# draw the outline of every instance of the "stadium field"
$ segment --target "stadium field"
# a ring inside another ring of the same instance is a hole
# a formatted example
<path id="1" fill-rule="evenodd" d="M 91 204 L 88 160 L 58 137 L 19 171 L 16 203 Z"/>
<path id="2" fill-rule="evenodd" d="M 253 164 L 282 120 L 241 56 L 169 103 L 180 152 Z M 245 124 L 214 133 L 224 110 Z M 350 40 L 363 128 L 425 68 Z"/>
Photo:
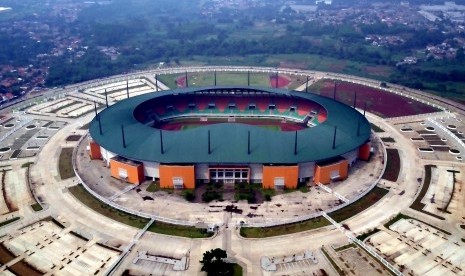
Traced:
<path id="1" fill-rule="evenodd" d="M 188 118 L 190 119 L 182 118 L 184 119 L 173 120 L 156 126 L 164 130 L 174 131 L 181 130 L 187 130 L 202 126 L 215 124 L 222 123 L 236 123 L 252 125 L 261 127 L 269 130 L 278 131 L 292 131 L 301 130 L 305 128 L 305 126 L 301 124 L 289 121 L 280 120 L 274 119 L 262 119 L 240 118 L 236 118 L 234 122 L 230 122 L 225 118 L 209 118 L 208 121 L 201 121 L 197 118 Z"/>

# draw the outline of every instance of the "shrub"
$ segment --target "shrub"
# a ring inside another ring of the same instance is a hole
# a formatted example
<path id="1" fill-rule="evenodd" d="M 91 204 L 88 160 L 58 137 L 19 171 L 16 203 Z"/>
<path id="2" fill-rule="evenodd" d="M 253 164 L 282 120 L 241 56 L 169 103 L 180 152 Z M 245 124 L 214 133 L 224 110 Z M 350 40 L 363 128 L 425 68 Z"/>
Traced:
<path id="1" fill-rule="evenodd" d="M 223 195 L 215 191 L 209 191 L 207 190 L 206 192 L 202 194 L 202 200 L 205 202 L 209 202 L 215 200 L 221 200 Z"/>
<path id="2" fill-rule="evenodd" d="M 194 195 L 193 191 L 189 190 L 185 190 L 183 193 L 183 195 L 186 200 L 191 202 L 192 201 L 195 199 L 195 193 Z"/>
<path id="3" fill-rule="evenodd" d="M 265 197 L 265 201 L 271 201 L 271 195 L 267 194 L 266 193 L 264 199 Z"/>

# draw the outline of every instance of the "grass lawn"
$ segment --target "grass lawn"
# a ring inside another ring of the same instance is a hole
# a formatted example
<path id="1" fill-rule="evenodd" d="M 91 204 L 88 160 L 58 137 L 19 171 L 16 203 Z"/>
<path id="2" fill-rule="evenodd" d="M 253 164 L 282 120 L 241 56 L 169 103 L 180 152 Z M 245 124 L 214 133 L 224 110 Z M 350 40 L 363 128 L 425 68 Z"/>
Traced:
<path id="1" fill-rule="evenodd" d="M 90 208 L 99 213 L 114 220 L 141 229 L 149 222 L 149 219 L 136 216 L 116 209 L 100 201 L 94 197 L 81 185 L 77 185 L 69 188 L 69 190 L 77 199 Z M 182 226 L 155 221 L 149 228 L 148 231 L 169 235 L 186 237 L 197 238 L 211 237 L 212 233 L 207 233 L 202 229 L 198 229 L 194 227 Z"/>
<path id="2" fill-rule="evenodd" d="M 398 221 L 402 219 L 410 219 L 418 221 L 431 227 L 448 235 L 451 235 L 451 233 L 442 229 L 425 222 L 421 220 L 414 218 L 410 217 L 410 216 L 399 213 L 392 219 L 388 222 L 384 224 L 385 227 L 389 229 L 389 227 Z"/>
<path id="3" fill-rule="evenodd" d="M 386 223 L 385 222 L 384 227 L 385 227 L 389 229 L 389 227 L 398 221 L 402 219 L 412 219 L 412 217 L 405 215 L 401 213 L 398 214 L 392 219 Z"/>
<path id="4" fill-rule="evenodd" d="M 21 165 L 22 168 L 27 168 L 31 166 L 31 165 L 35 163 L 33 162 L 28 162 Z"/>
<path id="5" fill-rule="evenodd" d="M 339 59 L 317 55 L 301 54 L 280 54 L 276 55 L 270 54 L 258 54 L 254 55 L 232 56 L 223 57 L 223 56 L 216 57 L 192 56 L 188 59 L 180 58 L 180 64 L 184 66 L 220 65 L 227 65 L 232 66 L 237 65 L 241 66 L 253 64 L 257 66 L 293 68 L 326 71 L 349 74 L 364 77 L 387 81 L 389 75 L 393 73 L 395 69 L 389 66 L 368 64 L 347 60 Z"/>
<path id="6" fill-rule="evenodd" d="M 262 238 L 282 235 L 295 233 L 314 229 L 330 225 L 329 221 L 322 217 L 318 217 L 316 218 L 296 223 L 289 224 L 270 227 L 241 227 L 240 232 L 241 236 L 248 238 Z M 380 200 L 385 195 L 390 191 L 376 186 L 363 197 L 357 201 L 345 207 L 328 214 L 337 222 L 341 222 L 365 210 Z"/>
<path id="7" fill-rule="evenodd" d="M 271 198 L 272 197 L 276 195 L 276 190 L 274 189 L 262 189 L 261 191 L 263 196 L 266 197 L 268 194 Z"/>
<path id="8" fill-rule="evenodd" d="M 400 170 L 401 163 L 398 151 L 397 149 L 386 149 L 387 155 L 387 162 L 385 171 L 382 177 L 382 179 L 383 179 L 390 181 L 395 182 L 397 181 Z"/>
<path id="9" fill-rule="evenodd" d="M 345 207 L 328 214 L 329 216 L 339 223 L 363 211 L 371 206 L 377 202 L 390 191 L 385 189 L 376 186 L 363 197 L 355 202 Z"/>
<path id="10" fill-rule="evenodd" d="M 330 225 L 329 221 L 322 217 L 318 217 L 313 219 L 312 219 L 301 222 L 291 224 L 269 227 L 263 228 L 241 227 L 240 232 L 241 236 L 248 238 L 263 238 L 276 236 L 295 233 L 314 229 Z"/>
<path id="11" fill-rule="evenodd" d="M 15 221 L 19 220 L 21 218 L 19 217 L 15 217 L 13 218 L 0 223 L 0 227 L 4 226 Z"/>
<path id="12" fill-rule="evenodd" d="M 429 188 L 431 180 L 432 172 L 432 168 L 437 166 L 433 165 L 426 165 L 424 166 L 425 172 L 425 177 L 424 179 L 422 188 L 419 193 L 417 197 L 410 207 L 411 208 L 418 211 L 422 211 L 425 205 L 426 204 L 421 203 L 421 201 L 426 194 L 426 193 Z"/>
<path id="13" fill-rule="evenodd" d="M 234 272 L 233 276 L 241 276 L 243 275 L 243 271 L 242 267 L 238 264 L 234 264 L 233 266 L 234 270 Z"/>
<path id="14" fill-rule="evenodd" d="M 329 261 L 338 274 L 339 275 L 347 275 L 347 273 L 340 268 L 336 263 L 330 256 L 324 248 L 321 248 L 322 251 L 325 256 Z"/>
<path id="15" fill-rule="evenodd" d="M 160 81 L 171 89 L 173 89 L 177 88 L 176 79 L 182 75 L 180 74 L 162 74 L 157 76 L 158 80 Z"/>
<path id="16" fill-rule="evenodd" d="M 75 141 L 79 141 L 79 140 L 81 137 L 81 135 L 71 135 L 67 137 L 66 140 L 67 141 L 71 141 L 69 142 Z"/>
<path id="17" fill-rule="evenodd" d="M 75 148 L 62 148 L 62 150 L 59 157 L 59 170 L 60 176 L 62 180 L 70 178 L 75 176 L 74 169 L 73 171 L 72 159 L 73 149 Z"/>
<path id="18" fill-rule="evenodd" d="M 351 248 L 355 248 L 357 247 L 354 243 L 350 243 L 345 245 L 334 249 L 337 253 L 338 252 Z"/>
<path id="19" fill-rule="evenodd" d="M 383 137 L 380 139 L 384 142 L 394 143 L 395 141 L 395 139 L 391 137 Z"/>
<path id="20" fill-rule="evenodd" d="M 418 211 L 423 213 L 434 217 L 441 220 L 445 220 L 445 218 L 429 212 L 424 210 L 423 209 L 425 205 L 425 204 L 421 203 L 421 199 L 422 200 L 426 194 L 426 193 L 429 188 L 431 180 L 432 168 L 437 166 L 433 165 L 426 165 L 424 166 L 425 170 L 425 177 L 423 182 L 423 186 L 414 202 L 411 204 L 410 208 L 411 208 Z"/>
<path id="21" fill-rule="evenodd" d="M 176 225 L 155 221 L 148 229 L 148 231 L 161 234 L 179 236 L 183 237 L 196 238 L 204 238 L 211 237 L 214 233 L 207 233 L 205 229 L 200 229 L 193 227 Z"/>
<path id="22" fill-rule="evenodd" d="M 31 207 L 35 212 L 37 212 L 43 210 L 42 206 L 38 203 L 34 203 L 36 204 L 32 204 Z"/>
<path id="23" fill-rule="evenodd" d="M 372 128 L 374 132 L 381 133 L 379 132 L 383 132 L 385 131 L 378 126 L 372 123 L 370 123 L 371 127 Z"/>
<path id="24" fill-rule="evenodd" d="M 160 190 L 160 188 L 159 183 L 155 182 L 153 182 L 150 184 L 149 185 L 146 190 L 148 192 L 155 192 Z"/>
<path id="25" fill-rule="evenodd" d="M 248 77 L 246 72 L 216 72 L 216 82 L 217 86 L 224 85 L 247 86 L 247 79 Z M 209 72 L 202 72 L 188 73 L 188 86 L 191 87 L 210 86 L 214 86 L 214 72 L 213 71 Z M 259 86 L 270 87 L 270 75 L 266 73 L 256 73 L 250 72 L 250 86 Z M 158 79 L 170 88 L 173 89 L 178 87 L 176 80 L 185 77 L 185 73 L 181 74 L 173 74 L 159 75 Z"/>
<path id="26" fill-rule="evenodd" d="M 358 236 L 357 235 L 357 239 L 361 240 L 362 241 L 363 241 L 370 236 L 375 234 L 376 233 L 380 231 L 378 228 L 376 228 L 370 231 L 365 233 Z"/>
<path id="27" fill-rule="evenodd" d="M 122 223 L 138 228 L 143 228 L 149 221 L 149 219 L 143 218 L 120 211 L 100 201 L 94 197 L 81 185 L 77 185 L 72 187 L 68 188 L 71 193 L 80 201 L 85 205 L 95 211 L 105 216 Z"/>
<path id="28" fill-rule="evenodd" d="M 87 123 L 83 125 L 78 129 L 82 130 L 86 130 L 89 129 L 90 123 L 91 122 Z"/>

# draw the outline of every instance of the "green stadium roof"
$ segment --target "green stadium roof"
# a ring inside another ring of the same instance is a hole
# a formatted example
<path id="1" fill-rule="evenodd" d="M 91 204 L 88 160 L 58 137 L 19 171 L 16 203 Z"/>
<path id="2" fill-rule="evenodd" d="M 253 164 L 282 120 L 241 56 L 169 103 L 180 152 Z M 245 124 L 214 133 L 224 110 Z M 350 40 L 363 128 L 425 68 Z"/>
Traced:
<path id="1" fill-rule="evenodd" d="M 323 97 L 315 94 L 271 88 L 251 87 L 238 87 L 216 86 L 218 87 L 184 88 L 150 93 L 123 100 L 99 112 L 102 134 L 100 134 L 99 123 L 96 116 L 91 122 L 89 131 L 91 136 L 99 145 L 113 153 L 133 160 L 148 161 L 170 164 L 187 164 L 198 163 L 221 164 L 248 164 L 255 163 L 278 164 L 294 164 L 306 162 L 327 160 L 349 152 L 357 148 L 369 140 L 371 130 L 369 122 L 362 114 L 351 107 L 329 98 Z M 133 113 L 136 107 L 147 101 L 161 96 L 206 93 L 220 90 L 241 91 L 249 91 L 273 95 L 289 96 L 316 102 L 325 108 L 327 112 L 327 120 L 318 125 L 298 131 L 297 154 L 294 150 L 295 132 L 287 132 L 271 130 L 257 126 L 234 123 L 224 123 L 209 125 L 178 131 L 163 131 L 163 143 L 164 153 L 161 152 L 160 139 L 160 131 L 135 119 Z M 121 124 L 124 128 L 126 147 L 123 147 Z M 335 125 L 337 129 L 335 148 L 333 150 L 333 138 Z M 251 136 L 250 154 L 248 154 L 248 131 Z M 208 152 L 208 131 L 210 131 L 210 143 L 211 153 Z"/>

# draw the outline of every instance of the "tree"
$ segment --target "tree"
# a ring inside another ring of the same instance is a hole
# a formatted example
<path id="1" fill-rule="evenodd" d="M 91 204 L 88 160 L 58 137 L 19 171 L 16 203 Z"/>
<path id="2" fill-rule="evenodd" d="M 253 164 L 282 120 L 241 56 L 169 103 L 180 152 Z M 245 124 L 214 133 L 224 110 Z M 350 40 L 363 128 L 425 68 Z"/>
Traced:
<path id="1" fill-rule="evenodd" d="M 234 272 L 232 264 L 226 263 L 223 259 L 227 257 L 226 251 L 219 248 L 218 248 L 207 251 L 203 254 L 203 258 L 200 262 L 202 265 L 201 271 L 207 272 L 207 275 L 233 275 Z"/>

